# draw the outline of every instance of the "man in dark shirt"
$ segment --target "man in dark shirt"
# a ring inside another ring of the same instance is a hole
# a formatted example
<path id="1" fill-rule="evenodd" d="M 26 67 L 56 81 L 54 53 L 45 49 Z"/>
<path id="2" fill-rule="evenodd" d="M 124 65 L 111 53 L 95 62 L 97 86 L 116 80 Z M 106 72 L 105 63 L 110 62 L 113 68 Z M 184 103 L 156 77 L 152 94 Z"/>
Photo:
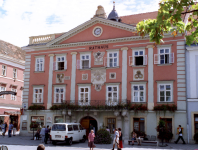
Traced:
<path id="1" fill-rule="evenodd" d="M 45 144 L 47 144 L 47 142 L 49 135 L 49 126 L 48 124 L 45 130 Z"/>

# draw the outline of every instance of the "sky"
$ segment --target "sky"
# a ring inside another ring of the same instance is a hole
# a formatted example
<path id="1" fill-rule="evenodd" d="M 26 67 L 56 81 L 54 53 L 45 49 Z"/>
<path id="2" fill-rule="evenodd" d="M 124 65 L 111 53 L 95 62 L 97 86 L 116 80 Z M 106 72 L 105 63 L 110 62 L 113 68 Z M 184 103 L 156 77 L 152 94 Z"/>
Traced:
<path id="1" fill-rule="evenodd" d="M 91 19 L 95 14 L 98 5 L 102 5 L 107 15 L 112 11 L 113 7 L 113 0 L 0 0 L 0 40 L 5 41 L 17 46 L 21 47 L 25 46 L 29 44 L 29 37 L 34 36 L 66 32 L 87 21 Z M 141 13 L 156 11 L 159 9 L 158 4 L 160 0 L 114 0 L 116 10 L 119 16 L 123 16 Z"/>

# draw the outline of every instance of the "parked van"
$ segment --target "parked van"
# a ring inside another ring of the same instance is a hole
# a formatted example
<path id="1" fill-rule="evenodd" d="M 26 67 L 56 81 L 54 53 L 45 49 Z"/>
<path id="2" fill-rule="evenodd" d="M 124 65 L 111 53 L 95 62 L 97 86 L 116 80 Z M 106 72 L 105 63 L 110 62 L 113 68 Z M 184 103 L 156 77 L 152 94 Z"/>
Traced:
<path id="1" fill-rule="evenodd" d="M 53 143 L 54 145 L 58 142 L 66 142 L 67 144 L 72 145 L 72 142 L 75 141 L 80 141 L 85 142 L 86 140 L 86 130 L 79 124 L 81 123 L 57 123 L 53 124 L 50 134 L 50 137 L 52 141 L 52 145 Z"/>

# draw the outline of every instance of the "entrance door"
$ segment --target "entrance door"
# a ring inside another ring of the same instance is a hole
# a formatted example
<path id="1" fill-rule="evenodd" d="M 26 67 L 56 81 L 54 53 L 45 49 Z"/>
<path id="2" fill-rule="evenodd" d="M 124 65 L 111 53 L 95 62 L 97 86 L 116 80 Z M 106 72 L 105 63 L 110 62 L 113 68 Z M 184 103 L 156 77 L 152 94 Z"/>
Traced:
<path id="1" fill-rule="evenodd" d="M 93 118 L 88 116 L 83 118 L 82 118 L 80 122 L 80 123 L 85 130 L 86 128 L 86 136 L 88 139 L 88 134 L 90 133 L 91 127 L 92 125 L 93 127 L 94 132 L 96 135 L 98 127 L 97 126 L 97 121 Z"/>

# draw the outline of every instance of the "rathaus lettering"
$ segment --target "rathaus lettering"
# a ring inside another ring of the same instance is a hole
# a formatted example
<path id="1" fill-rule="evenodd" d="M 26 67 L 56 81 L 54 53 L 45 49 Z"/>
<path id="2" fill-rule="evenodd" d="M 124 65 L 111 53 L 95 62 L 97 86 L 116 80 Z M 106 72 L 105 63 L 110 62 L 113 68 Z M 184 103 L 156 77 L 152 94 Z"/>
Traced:
<path id="1" fill-rule="evenodd" d="M 108 48 L 108 45 L 104 45 L 100 46 L 91 46 L 90 45 L 89 50 L 100 49 L 104 49 Z"/>

